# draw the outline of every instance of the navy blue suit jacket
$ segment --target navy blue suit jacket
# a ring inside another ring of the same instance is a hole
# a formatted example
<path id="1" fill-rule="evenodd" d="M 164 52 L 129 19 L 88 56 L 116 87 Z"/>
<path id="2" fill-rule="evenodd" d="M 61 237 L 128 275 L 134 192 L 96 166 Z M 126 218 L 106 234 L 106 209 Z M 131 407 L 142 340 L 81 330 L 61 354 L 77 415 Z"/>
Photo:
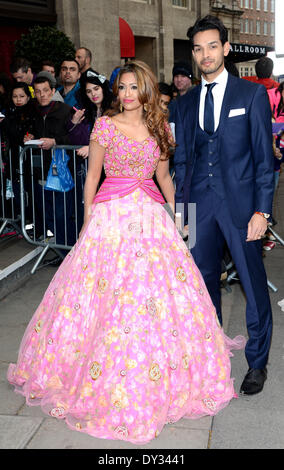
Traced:
<path id="1" fill-rule="evenodd" d="M 227 200 L 233 221 L 236 227 L 245 229 L 254 212 L 258 211 L 271 214 L 274 188 L 273 180 L 274 176 L 271 114 L 269 102 L 265 87 L 236 77 L 229 74 L 221 111 L 218 138 L 218 151 L 221 169 Z M 187 94 L 179 99 L 176 105 L 175 116 L 176 148 L 174 159 L 176 186 L 176 202 L 190 203 L 190 186 L 195 164 L 195 146 L 199 146 L 196 140 L 196 129 L 199 122 L 199 106 L 201 86 L 197 86 Z M 229 118 L 230 110 L 237 110 L 244 109 L 245 113 Z"/>

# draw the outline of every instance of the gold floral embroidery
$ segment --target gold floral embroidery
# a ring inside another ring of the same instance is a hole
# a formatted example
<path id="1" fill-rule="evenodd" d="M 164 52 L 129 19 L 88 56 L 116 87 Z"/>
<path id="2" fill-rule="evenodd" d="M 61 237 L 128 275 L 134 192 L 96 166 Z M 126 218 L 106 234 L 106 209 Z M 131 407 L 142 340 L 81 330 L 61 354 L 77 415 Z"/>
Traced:
<path id="1" fill-rule="evenodd" d="M 154 381 L 158 381 L 161 377 L 161 372 L 158 364 L 157 363 L 153 363 L 150 368 L 149 371 L 149 376 L 150 380 Z"/>
<path id="2" fill-rule="evenodd" d="M 98 280 L 98 289 L 100 293 L 104 293 L 107 290 L 109 282 L 103 277 Z"/>
<path id="3" fill-rule="evenodd" d="M 111 401 L 114 406 L 119 409 L 127 407 L 129 404 L 127 393 L 126 389 L 120 384 L 117 384 L 111 394 Z"/>
<path id="4" fill-rule="evenodd" d="M 97 362 L 93 362 L 91 366 L 90 371 L 91 378 L 94 380 L 96 380 L 101 376 L 102 372 L 102 366 Z"/>
<path id="5" fill-rule="evenodd" d="M 181 266 L 176 269 L 176 276 L 179 281 L 184 282 L 186 281 L 186 274 L 183 268 L 183 266 L 182 268 Z"/>
<path id="6" fill-rule="evenodd" d="M 105 337 L 105 344 L 109 346 L 113 343 L 114 343 L 118 340 L 119 336 L 119 331 L 117 327 L 115 326 L 113 326 L 107 333 Z"/>
<path id="7" fill-rule="evenodd" d="M 65 319 L 70 320 L 72 317 L 72 309 L 70 307 L 63 305 L 61 307 L 60 305 L 59 311 L 62 315 L 63 313 L 64 318 L 67 318 Z"/>
<path id="8" fill-rule="evenodd" d="M 128 370 L 129 369 L 133 369 L 137 367 L 137 363 L 136 360 L 132 359 L 126 359 L 125 363 Z"/>
<path id="9" fill-rule="evenodd" d="M 130 304 L 134 305 L 135 301 L 134 303 L 133 292 L 131 291 L 124 291 L 122 288 L 119 297 L 119 302 L 122 304 Z"/>
<path id="10" fill-rule="evenodd" d="M 39 333 L 41 330 L 42 324 L 42 320 L 38 320 L 34 328 L 37 333 Z"/>
<path id="11" fill-rule="evenodd" d="M 84 282 L 85 287 L 89 293 L 92 291 L 94 285 L 95 279 L 94 279 L 92 274 L 90 273 L 89 273 L 86 278 L 85 283 Z"/>
<path id="12" fill-rule="evenodd" d="M 184 369 L 188 369 L 189 367 L 189 357 L 186 353 L 182 358 L 182 364 Z"/>
<path id="13" fill-rule="evenodd" d="M 147 311 L 146 312 L 146 307 L 144 305 L 140 305 L 137 310 L 138 314 L 141 315 L 146 315 Z"/>
<path id="14" fill-rule="evenodd" d="M 106 398 L 104 396 L 100 396 L 98 400 L 98 402 L 99 406 L 103 407 L 107 407 L 108 404 Z"/>

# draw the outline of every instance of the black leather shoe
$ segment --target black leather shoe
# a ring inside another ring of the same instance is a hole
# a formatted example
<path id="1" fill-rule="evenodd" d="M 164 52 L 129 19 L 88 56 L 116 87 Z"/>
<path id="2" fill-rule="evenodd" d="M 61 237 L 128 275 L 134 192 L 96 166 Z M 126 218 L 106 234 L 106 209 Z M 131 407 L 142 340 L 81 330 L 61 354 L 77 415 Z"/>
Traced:
<path id="1" fill-rule="evenodd" d="M 264 383 L 267 378 L 267 369 L 265 368 L 263 369 L 249 369 L 244 379 L 240 389 L 240 394 L 245 395 L 253 395 L 258 393 L 262 391 L 264 384 Z"/>

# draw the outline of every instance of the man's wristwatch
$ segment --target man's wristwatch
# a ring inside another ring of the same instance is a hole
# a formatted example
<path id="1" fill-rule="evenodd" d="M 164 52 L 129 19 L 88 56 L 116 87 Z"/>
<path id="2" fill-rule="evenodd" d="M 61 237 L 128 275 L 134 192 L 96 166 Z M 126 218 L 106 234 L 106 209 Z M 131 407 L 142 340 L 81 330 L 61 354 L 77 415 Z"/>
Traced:
<path id="1" fill-rule="evenodd" d="M 265 219 L 269 219 L 270 215 L 271 214 L 256 211 L 255 214 L 258 214 L 264 217 Z"/>

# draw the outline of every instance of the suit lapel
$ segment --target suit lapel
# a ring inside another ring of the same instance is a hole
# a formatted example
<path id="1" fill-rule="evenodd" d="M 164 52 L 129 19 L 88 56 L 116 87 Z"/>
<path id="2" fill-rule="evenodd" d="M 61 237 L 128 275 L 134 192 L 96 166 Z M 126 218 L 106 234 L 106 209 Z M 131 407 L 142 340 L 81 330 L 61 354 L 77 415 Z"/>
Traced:
<path id="1" fill-rule="evenodd" d="M 200 97 L 201 87 L 200 85 L 196 87 L 195 87 L 192 92 L 192 100 L 190 104 L 190 108 L 187 110 L 189 118 L 190 119 L 186 119 L 187 124 L 189 128 L 187 134 L 188 145 L 188 149 L 191 149 L 190 153 L 193 157 L 194 155 L 195 154 L 191 152 L 193 152 L 195 147 L 196 134 L 197 126 L 199 122 L 199 109 Z"/>
<path id="2" fill-rule="evenodd" d="M 219 128 L 219 135 L 222 136 L 224 131 L 224 127 L 228 118 L 232 103 L 234 103 L 238 93 L 237 78 L 229 74 L 226 88 L 223 100 L 220 117 Z"/>

